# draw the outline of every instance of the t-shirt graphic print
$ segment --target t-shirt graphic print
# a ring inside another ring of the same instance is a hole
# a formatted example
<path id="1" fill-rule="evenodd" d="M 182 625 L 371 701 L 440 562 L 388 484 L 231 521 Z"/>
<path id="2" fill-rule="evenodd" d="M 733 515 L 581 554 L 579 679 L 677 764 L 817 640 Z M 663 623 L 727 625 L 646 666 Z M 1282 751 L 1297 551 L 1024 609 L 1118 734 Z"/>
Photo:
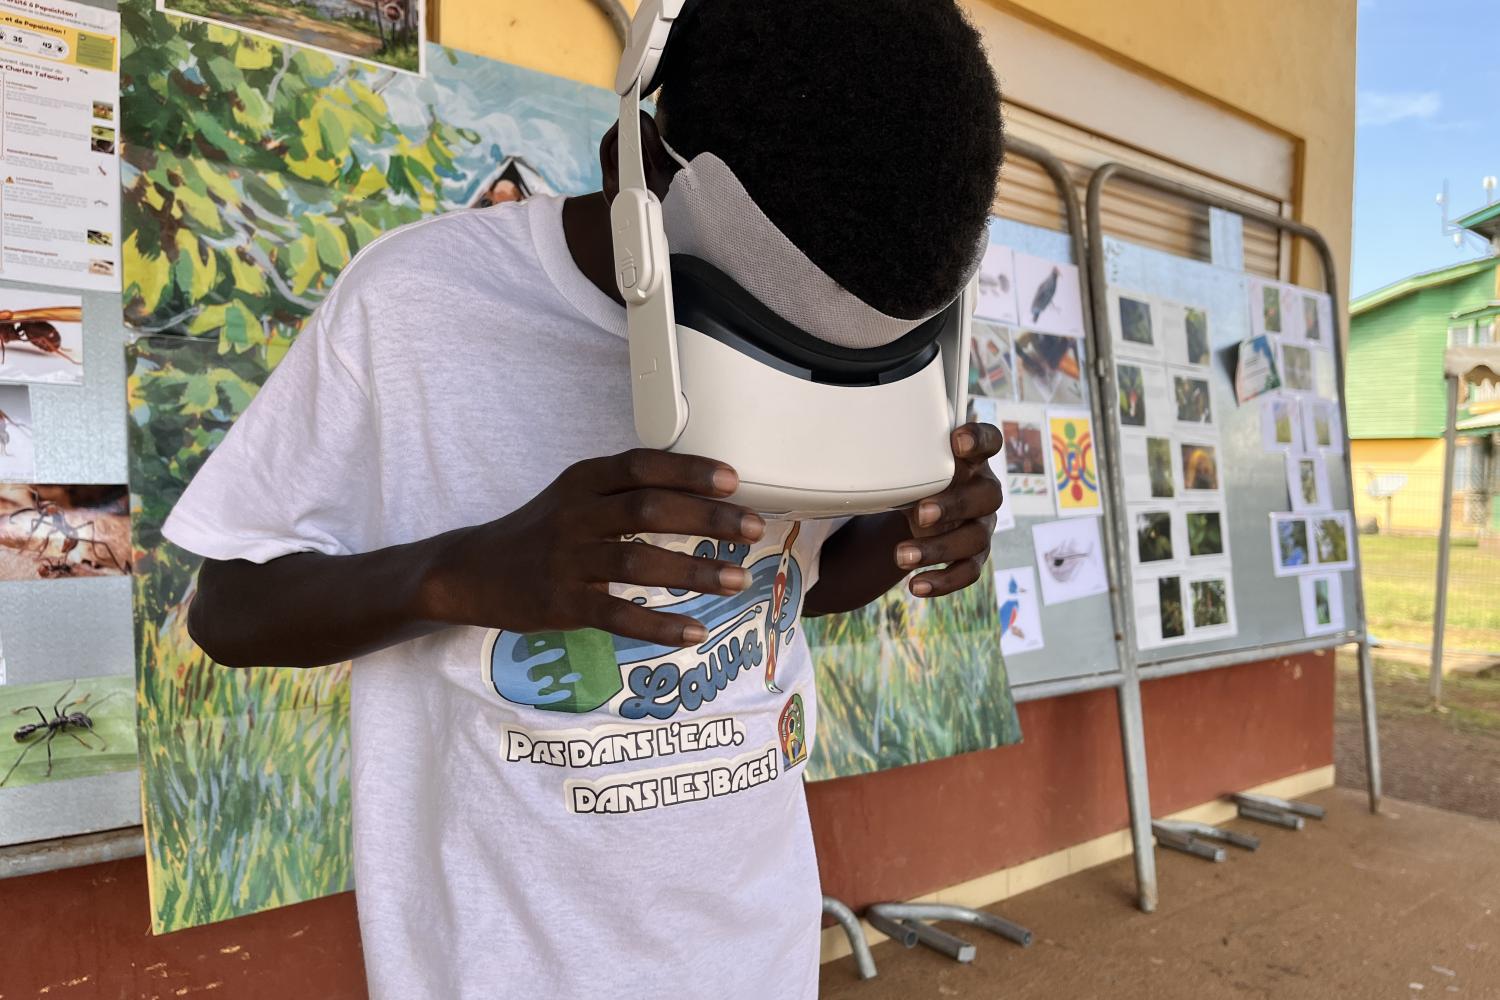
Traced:
<path id="1" fill-rule="evenodd" d="M 703 595 L 657 588 L 615 586 L 612 593 L 646 607 L 687 615 L 699 620 L 710 634 L 702 643 L 681 649 L 590 630 L 528 634 L 491 630 L 482 645 L 481 668 L 495 695 L 516 709 L 514 722 L 505 722 L 502 741 L 504 761 L 557 768 L 560 775 L 586 768 L 599 777 L 561 779 L 559 802 L 576 814 L 632 813 L 730 795 L 776 780 L 806 761 L 809 745 L 808 710 L 799 691 L 784 692 L 778 684 L 777 662 L 784 659 L 795 637 L 807 578 L 797 552 L 802 522 L 771 522 L 765 538 L 751 545 L 712 540 L 639 536 L 632 539 L 734 564 L 749 571 L 749 587 L 735 595 Z M 554 729 L 568 715 L 580 716 L 578 728 Z"/>

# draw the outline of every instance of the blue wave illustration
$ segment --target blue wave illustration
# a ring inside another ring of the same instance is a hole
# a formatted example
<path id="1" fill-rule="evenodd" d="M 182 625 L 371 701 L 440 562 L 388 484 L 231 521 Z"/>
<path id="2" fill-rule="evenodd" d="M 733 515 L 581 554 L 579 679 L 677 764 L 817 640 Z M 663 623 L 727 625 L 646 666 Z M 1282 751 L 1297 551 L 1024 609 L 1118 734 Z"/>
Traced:
<path id="1" fill-rule="evenodd" d="M 661 659 L 682 651 L 677 648 L 609 634 L 592 628 L 574 631 L 527 634 L 500 632 L 490 651 L 490 677 L 497 694 L 508 701 L 542 710 L 576 713 L 590 712 L 606 704 L 624 688 L 621 665 Z M 759 605 L 769 605 L 780 560 L 780 552 L 763 557 L 750 566 L 751 584 L 735 596 L 695 594 L 677 603 L 653 608 L 688 615 L 705 624 L 710 636 L 696 651 L 707 652 L 750 619 L 764 616 Z M 788 641 L 801 603 L 802 573 L 794 558 L 788 560 L 786 593 L 774 624 L 783 642 Z"/>

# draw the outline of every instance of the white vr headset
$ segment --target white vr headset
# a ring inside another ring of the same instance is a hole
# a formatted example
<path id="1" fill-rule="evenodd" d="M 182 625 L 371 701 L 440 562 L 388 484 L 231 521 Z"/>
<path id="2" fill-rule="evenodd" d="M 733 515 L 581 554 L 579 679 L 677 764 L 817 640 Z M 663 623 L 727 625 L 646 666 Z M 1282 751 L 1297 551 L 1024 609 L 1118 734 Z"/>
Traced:
<path id="1" fill-rule="evenodd" d="M 885 315 L 844 290 L 811 262 L 760 212 L 723 161 L 708 152 L 683 165 L 663 204 L 647 186 L 642 152 L 641 99 L 652 92 L 674 27 L 702 0 L 643 0 L 634 19 L 615 85 L 621 97 L 619 136 L 620 189 L 611 206 L 615 276 L 626 305 L 636 433 L 644 446 L 724 460 L 740 474 L 736 501 L 766 514 L 809 518 L 843 516 L 893 509 L 940 492 L 955 473 L 949 432 L 965 420 L 971 317 L 976 294 L 972 279 L 958 299 L 924 320 L 903 320 Z"/>

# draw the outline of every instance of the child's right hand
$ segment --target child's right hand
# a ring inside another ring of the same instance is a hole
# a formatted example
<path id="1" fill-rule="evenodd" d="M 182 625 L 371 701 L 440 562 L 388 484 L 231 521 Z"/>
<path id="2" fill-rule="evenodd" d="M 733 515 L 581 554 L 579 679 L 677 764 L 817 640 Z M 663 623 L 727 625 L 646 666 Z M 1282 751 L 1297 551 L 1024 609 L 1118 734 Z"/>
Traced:
<path id="1" fill-rule="evenodd" d="M 737 565 L 682 553 L 622 537 L 647 533 L 699 536 L 741 543 L 755 542 L 765 534 L 765 520 L 750 510 L 724 501 L 739 485 L 735 471 L 714 460 L 645 449 L 575 463 L 525 506 L 495 521 L 439 536 L 423 581 L 421 602 L 428 620 L 524 632 L 557 631 L 590 627 L 662 645 L 687 646 L 707 639 L 705 626 L 690 617 L 646 608 L 607 593 L 609 583 L 669 588 L 699 593 L 734 594 L 749 586 L 748 572 Z"/>

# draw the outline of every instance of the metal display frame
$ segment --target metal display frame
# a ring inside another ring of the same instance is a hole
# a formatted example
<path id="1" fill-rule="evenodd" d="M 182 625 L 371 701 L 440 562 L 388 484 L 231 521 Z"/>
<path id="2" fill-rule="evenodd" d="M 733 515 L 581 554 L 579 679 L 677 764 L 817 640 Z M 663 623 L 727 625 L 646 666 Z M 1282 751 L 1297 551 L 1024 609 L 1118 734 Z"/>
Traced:
<path id="1" fill-rule="evenodd" d="M 1119 521 L 1111 508 L 1122 505 L 1123 491 L 1106 487 L 1117 475 L 1115 444 L 1111 439 L 1109 452 L 1101 456 L 1098 467 L 1112 466 L 1109 477 L 1101 484 L 1104 509 L 1100 520 L 1114 629 L 1115 667 L 1114 671 L 1012 687 L 1016 703 L 1071 695 L 1096 690 L 1114 689 L 1116 697 L 1139 909 L 1149 913 L 1156 909 L 1158 895 L 1144 733 L 1144 720 L 1135 658 L 1130 653 L 1131 634 L 1121 584 L 1124 552 Z M 1085 332 L 1093 374 L 1089 406 L 1097 436 L 1112 408 L 1105 406 L 1105 389 L 1103 348 L 1108 340 L 1102 285 L 1096 286 L 1093 273 L 1096 242 L 1103 238 L 1096 230 L 1097 204 L 1090 200 L 1087 227 L 1074 185 L 1063 162 L 1043 147 L 1008 136 L 1006 153 L 1027 158 L 1042 167 L 1052 180 L 1062 202 L 1074 260 L 1079 269 Z"/>
<path id="2" fill-rule="evenodd" d="M 1126 687 L 1135 687 L 1134 698 L 1139 705 L 1139 681 L 1220 668 L 1356 644 L 1370 811 L 1379 812 L 1381 797 L 1381 777 L 1372 667 L 1357 529 L 1350 532 L 1355 617 L 1354 628 L 1333 634 L 1167 658 L 1141 666 L 1136 643 L 1134 616 L 1119 607 L 1116 621 L 1122 636 L 1120 651 L 1127 678 Z M 1337 272 L 1332 252 L 1324 237 L 1312 227 L 1125 164 L 1112 162 L 1101 165 L 1092 175 L 1087 193 L 1088 269 L 1097 329 L 1109 330 L 1103 233 L 1100 209 L 1104 192 L 1110 181 L 1125 181 L 1182 200 L 1233 214 L 1309 242 L 1320 257 L 1326 293 L 1338 302 Z M 1346 437 L 1342 461 L 1346 482 L 1353 486 L 1351 451 L 1347 439 L 1344 343 L 1341 333 L 1341 308 L 1332 310 L 1333 350 L 1341 428 Z M 1112 337 L 1096 335 L 1099 391 L 1113 400 L 1117 392 Z M 1125 493 L 1123 469 L 1118 461 L 1110 461 L 1107 485 L 1115 514 L 1123 519 Z M 1122 438 L 1118 406 L 1106 407 L 1105 426 L 1111 456 L 1118 456 Z M 1116 566 L 1130 565 L 1124 537 L 1126 521 L 1115 524 Z M 1145 786 L 1144 766 L 1138 780 Z M 1124 577 L 1115 589 L 1123 591 Z"/>

